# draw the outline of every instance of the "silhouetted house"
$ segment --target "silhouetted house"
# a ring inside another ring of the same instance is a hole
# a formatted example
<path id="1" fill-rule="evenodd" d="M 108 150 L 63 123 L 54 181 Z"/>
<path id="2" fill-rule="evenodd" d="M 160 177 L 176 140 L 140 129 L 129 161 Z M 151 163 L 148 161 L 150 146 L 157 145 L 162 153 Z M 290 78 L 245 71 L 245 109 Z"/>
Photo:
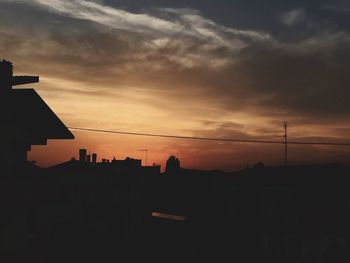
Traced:
<path id="1" fill-rule="evenodd" d="M 3 146 L 1 152 L 1 160 L 7 164 L 7 167 L 21 165 L 27 161 L 27 151 L 31 150 L 31 145 L 46 145 L 48 139 L 74 139 L 73 135 L 66 127 L 50 108 L 35 91 L 34 89 L 12 89 L 12 86 L 39 82 L 39 77 L 23 76 L 13 76 L 13 70 L 12 63 L 2 59 L 0 62 L 0 87 L 1 123 L 3 128 L 2 135 Z"/>
<path id="2" fill-rule="evenodd" d="M 141 168 L 141 160 L 128 157 L 124 160 L 117 160 L 114 158 L 111 163 L 114 167 L 115 166 L 126 169 L 139 168 Z"/>

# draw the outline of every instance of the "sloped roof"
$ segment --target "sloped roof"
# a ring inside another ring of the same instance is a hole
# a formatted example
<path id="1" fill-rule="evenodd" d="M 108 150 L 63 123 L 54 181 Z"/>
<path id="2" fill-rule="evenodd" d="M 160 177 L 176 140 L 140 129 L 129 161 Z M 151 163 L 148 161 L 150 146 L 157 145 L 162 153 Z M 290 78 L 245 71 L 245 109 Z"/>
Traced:
<path id="1" fill-rule="evenodd" d="M 23 140 L 32 144 L 45 144 L 47 139 L 74 139 L 74 135 L 70 132 L 64 124 L 55 114 L 39 95 L 35 91 L 34 89 L 12 89 L 9 98 L 9 114 L 11 115 L 10 119 L 12 130 L 12 137 Z"/>

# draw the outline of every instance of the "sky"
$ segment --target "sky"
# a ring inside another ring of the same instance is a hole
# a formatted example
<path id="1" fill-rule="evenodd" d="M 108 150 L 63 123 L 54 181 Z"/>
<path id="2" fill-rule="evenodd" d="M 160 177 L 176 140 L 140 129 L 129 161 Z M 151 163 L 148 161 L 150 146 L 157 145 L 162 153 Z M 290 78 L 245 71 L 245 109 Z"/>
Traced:
<path id="1" fill-rule="evenodd" d="M 40 75 L 40 83 L 27 86 L 36 90 L 67 126 L 131 132 L 156 133 L 187 136 L 201 136 L 220 138 L 281 140 L 284 121 L 289 123 L 288 135 L 291 140 L 350 142 L 350 66 L 350 1 L 296 0 L 292 1 L 202 0 L 142 0 L 89 0 L 0 0 L 0 57 L 14 62 L 15 74 Z M 79 148 L 86 148 L 91 152 L 97 152 L 98 158 L 121 159 L 129 156 L 145 160 L 145 153 L 138 150 L 148 149 L 148 162 L 163 165 L 169 155 L 177 155 L 184 167 L 206 169 L 236 170 L 261 161 L 270 165 L 282 165 L 284 158 L 282 145 L 263 145 L 152 138 L 73 131 L 76 139 L 72 141 L 49 141 L 48 146 L 33 146 L 29 157 L 40 165 L 48 166 L 77 157 Z M 350 147 L 308 146 L 290 146 L 289 151 L 289 164 L 334 162 L 350 163 Z"/>

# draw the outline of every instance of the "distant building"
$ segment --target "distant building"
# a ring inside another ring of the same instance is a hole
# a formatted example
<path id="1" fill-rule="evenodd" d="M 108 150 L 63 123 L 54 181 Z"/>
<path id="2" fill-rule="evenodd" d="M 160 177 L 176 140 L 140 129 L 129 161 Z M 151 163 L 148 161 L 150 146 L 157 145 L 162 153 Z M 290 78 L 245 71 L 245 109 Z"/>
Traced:
<path id="1" fill-rule="evenodd" d="M 79 160 L 80 162 L 84 162 L 84 164 L 87 160 L 87 150 L 85 149 L 80 149 L 79 152 Z"/>
<path id="2" fill-rule="evenodd" d="M 96 164 L 97 162 L 97 155 L 98 154 L 94 153 L 92 155 L 92 163 Z"/>
<path id="3" fill-rule="evenodd" d="M 17 167 L 27 162 L 27 152 L 31 150 L 31 145 L 46 145 L 48 139 L 74 139 L 73 135 L 51 109 L 33 89 L 12 89 L 13 86 L 18 85 L 34 83 L 39 82 L 39 77 L 29 76 L 13 76 L 13 67 L 11 62 L 4 60 L 0 60 L 0 120 L 2 127 L 1 139 L 2 143 L 1 147 L 1 162 L 5 163 L 5 170 L 10 171 L 11 167 Z"/>
<path id="4" fill-rule="evenodd" d="M 142 166 L 142 162 L 141 160 L 128 157 L 124 160 L 119 160 L 113 159 L 111 163 L 112 165 L 117 166 L 123 168 L 140 168 Z"/>
<path id="5" fill-rule="evenodd" d="M 105 175 L 116 175 L 128 173 L 132 174 L 145 175 L 159 175 L 161 170 L 161 166 L 155 164 L 152 166 L 142 166 L 142 162 L 140 159 L 136 159 L 128 157 L 123 160 L 119 160 L 114 157 L 111 161 L 105 158 L 101 158 L 101 162 L 97 163 L 97 154 L 95 153 L 87 155 L 87 149 L 79 149 L 79 160 L 72 159 L 69 161 L 50 167 L 52 170 L 71 173 L 72 172 L 80 172 L 88 174 Z"/>

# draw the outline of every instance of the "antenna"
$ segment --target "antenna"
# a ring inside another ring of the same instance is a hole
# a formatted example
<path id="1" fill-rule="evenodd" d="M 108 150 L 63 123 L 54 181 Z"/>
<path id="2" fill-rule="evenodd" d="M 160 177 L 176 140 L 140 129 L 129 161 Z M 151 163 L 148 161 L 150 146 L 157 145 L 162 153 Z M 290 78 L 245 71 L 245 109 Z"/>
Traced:
<path id="1" fill-rule="evenodd" d="M 285 153 L 284 160 L 285 158 L 284 163 L 286 167 L 288 164 L 288 140 L 287 133 L 288 125 L 286 121 L 284 124 L 284 129 L 285 133 L 284 134 L 284 139 Z"/>

